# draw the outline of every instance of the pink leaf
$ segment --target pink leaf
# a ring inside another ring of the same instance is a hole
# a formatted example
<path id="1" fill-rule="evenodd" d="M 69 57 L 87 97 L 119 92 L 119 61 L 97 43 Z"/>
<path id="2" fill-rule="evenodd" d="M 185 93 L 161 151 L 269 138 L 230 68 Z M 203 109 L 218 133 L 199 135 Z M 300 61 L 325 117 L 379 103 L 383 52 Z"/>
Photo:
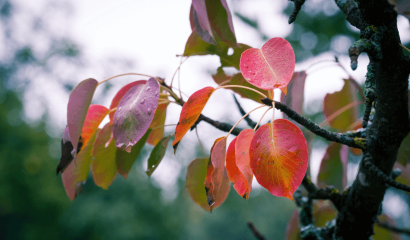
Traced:
<path id="1" fill-rule="evenodd" d="M 295 64 L 295 56 L 291 45 L 284 38 L 273 38 L 263 45 L 261 49 L 253 48 L 249 49 L 242 53 L 240 64 L 240 68 L 243 75 L 246 80 L 253 85 L 263 89 L 269 90 L 275 88 L 284 89 L 288 84 L 292 77 Z"/>
<path id="2" fill-rule="evenodd" d="M 90 104 L 95 90 L 98 84 L 97 80 L 90 78 L 81 82 L 74 88 L 70 94 L 67 109 L 67 124 L 70 138 L 73 146 L 74 146 L 73 155 L 75 157 L 77 150 L 77 146 L 82 130 L 83 125 L 87 114 L 88 109 Z"/>
<path id="3" fill-rule="evenodd" d="M 116 146 L 119 148 L 123 147 L 128 151 L 130 151 L 132 146 L 138 142 L 148 129 L 154 117 L 156 109 L 158 105 L 159 93 L 159 85 L 155 78 L 150 78 L 145 85 L 140 84 L 131 88 L 124 96 L 121 100 L 114 115 L 113 126 L 113 135 L 116 142 Z"/>

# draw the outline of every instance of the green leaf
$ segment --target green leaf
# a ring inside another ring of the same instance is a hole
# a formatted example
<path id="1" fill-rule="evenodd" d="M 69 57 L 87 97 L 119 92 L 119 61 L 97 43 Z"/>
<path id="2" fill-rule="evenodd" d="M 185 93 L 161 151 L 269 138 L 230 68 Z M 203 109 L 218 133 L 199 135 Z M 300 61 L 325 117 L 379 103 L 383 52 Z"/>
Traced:
<path id="1" fill-rule="evenodd" d="M 126 179 L 132 166 L 138 156 L 140 152 L 144 146 L 147 139 L 151 132 L 151 129 L 148 129 L 148 130 L 138 142 L 131 148 L 131 152 L 129 153 L 126 151 L 121 149 L 117 149 L 116 157 L 117 167 L 118 173 L 122 175 Z"/>
<path id="2" fill-rule="evenodd" d="M 156 145 L 152 151 L 148 160 L 148 165 L 147 169 L 146 174 L 150 177 L 155 170 L 156 169 L 163 158 L 166 152 L 167 146 L 169 141 L 171 137 L 171 135 L 168 136 L 163 138 L 156 144 Z"/>

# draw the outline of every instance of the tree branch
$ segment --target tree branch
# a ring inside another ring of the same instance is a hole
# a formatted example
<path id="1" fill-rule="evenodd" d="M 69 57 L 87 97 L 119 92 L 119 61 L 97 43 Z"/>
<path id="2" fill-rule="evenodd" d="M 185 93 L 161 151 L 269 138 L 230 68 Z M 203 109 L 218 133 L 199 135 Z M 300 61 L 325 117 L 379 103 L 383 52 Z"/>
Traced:
<path id="1" fill-rule="evenodd" d="M 275 101 L 275 108 L 282 111 L 284 113 L 289 117 L 315 134 L 328 140 L 346 145 L 352 147 L 362 149 L 366 149 L 366 144 L 365 139 L 359 138 L 351 138 L 346 135 L 342 133 L 336 133 L 328 131 L 322 128 L 316 124 L 305 118 L 300 115 L 280 102 Z M 272 100 L 268 98 L 261 99 L 261 102 L 268 106 L 272 106 Z"/>
<path id="2" fill-rule="evenodd" d="M 266 240 L 266 239 L 255 227 L 252 222 L 248 221 L 247 224 L 250 229 L 255 237 L 259 240 Z"/>
<path id="3" fill-rule="evenodd" d="M 227 123 L 216 121 L 203 115 L 201 113 L 197 120 L 193 125 L 190 130 L 196 129 L 195 128 L 199 122 L 204 121 L 210 124 L 216 128 L 222 131 L 229 132 L 233 125 Z M 183 106 L 185 102 L 183 99 L 178 97 L 173 91 L 165 82 L 162 78 L 157 78 L 162 87 L 166 89 L 174 99 L 178 105 Z M 243 130 L 241 129 L 236 127 L 231 133 L 237 136 Z"/>
<path id="4" fill-rule="evenodd" d="M 301 9 L 302 6 L 305 2 L 305 0 L 291 0 L 289 1 L 293 1 L 295 5 L 294 8 L 293 12 L 292 13 L 289 18 L 288 23 L 290 24 L 294 22 L 295 21 L 298 14 Z"/>
<path id="5" fill-rule="evenodd" d="M 346 19 L 349 23 L 358 28 L 360 28 L 360 27 L 362 20 L 361 13 L 356 2 L 353 0 L 335 0 L 336 3 L 339 8 L 345 13 L 346 17 Z"/>
<path id="6" fill-rule="evenodd" d="M 255 128 L 255 127 L 257 123 L 253 121 L 250 117 L 250 115 L 249 115 L 244 118 L 244 119 L 251 128 Z M 233 94 L 234 99 L 237 106 L 241 114 L 241 115 L 245 115 L 246 113 L 238 101 L 235 95 Z"/>
<path id="7" fill-rule="evenodd" d="M 329 199 L 327 200 L 333 201 L 332 202 L 338 211 L 342 206 L 342 196 L 339 192 L 335 187 L 331 186 L 324 188 L 317 188 L 315 185 L 307 175 L 306 174 L 302 181 L 302 185 L 305 187 L 308 192 L 308 197 L 312 199 L 320 199 L 324 200 Z"/>
<path id="8" fill-rule="evenodd" d="M 401 190 L 410 192 L 410 186 L 400 183 L 394 180 L 390 177 L 388 176 L 378 168 L 370 161 L 371 157 L 364 157 L 363 159 L 364 167 L 371 172 L 371 173 L 376 175 L 378 179 L 379 179 L 389 186 L 394 187 Z"/>

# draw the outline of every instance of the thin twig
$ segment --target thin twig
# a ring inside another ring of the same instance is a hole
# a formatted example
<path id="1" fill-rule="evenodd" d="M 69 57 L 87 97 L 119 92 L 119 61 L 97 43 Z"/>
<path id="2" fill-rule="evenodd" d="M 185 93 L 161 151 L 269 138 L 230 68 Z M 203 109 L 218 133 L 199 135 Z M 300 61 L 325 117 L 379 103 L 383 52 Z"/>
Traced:
<path id="1" fill-rule="evenodd" d="M 396 233 L 409 235 L 410 237 L 410 229 L 399 228 L 394 226 L 392 226 L 387 223 L 381 222 L 377 222 L 377 224 L 381 227 Z"/>
<path id="2" fill-rule="evenodd" d="M 266 239 L 255 227 L 252 222 L 248 221 L 247 224 L 250 229 L 255 237 L 259 240 L 266 240 Z"/>
<path id="3" fill-rule="evenodd" d="M 233 95 L 234 99 L 237 106 L 241 114 L 241 115 L 245 115 L 246 113 L 245 111 L 240 104 L 237 99 L 234 93 Z M 255 128 L 256 124 L 256 122 L 255 122 L 251 119 L 249 115 L 244 118 L 244 119 L 251 128 Z"/>
<path id="4" fill-rule="evenodd" d="M 283 104 L 274 100 L 275 104 L 275 108 L 282 111 L 284 113 L 289 117 L 315 134 L 326 139 L 330 141 L 336 142 L 352 147 L 362 149 L 366 149 L 366 144 L 365 139 L 359 138 L 351 138 L 346 135 L 342 133 L 336 133 L 328 131 L 322 128 L 310 120 L 305 118 Z M 260 100 L 267 106 L 272 106 L 273 100 L 266 98 Z"/>

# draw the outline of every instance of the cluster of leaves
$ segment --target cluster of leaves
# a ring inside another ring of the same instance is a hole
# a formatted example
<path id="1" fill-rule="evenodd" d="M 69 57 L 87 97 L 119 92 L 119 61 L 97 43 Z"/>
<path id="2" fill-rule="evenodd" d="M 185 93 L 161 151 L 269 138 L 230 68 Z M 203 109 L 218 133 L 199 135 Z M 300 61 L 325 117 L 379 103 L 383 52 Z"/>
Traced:
<path id="1" fill-rule="evenodd" d="M 63 134 L 62 143 L 62 158 L 56 173 L 62 172 L 63 183 L 69 197 L 73 199 L 79 193 L 91 166 L 94 181 L 97 186 L 107 189 L 118 173 L 126 178 L 135 159 L 146 142 L 155 146 L 149 158 L 147 173 L 150 176 L 163 158 L 168 143 L 172 136 L 163 137 L 166 112 L 170 96 L 183 107 L 175 131 L 175 137 L 172 144 L 175 151 L 188 130 L 194 127 L 207 101 L 216 90 L 223 88 L 232 90 L 243 97 L 260 102 L 261 96 L 273 99 L 273 89 L 277 88 L 283 91 L 282 101 L 302 115 L 304 86 L 307 75 L 305 71 L 294 73 L 295 57 L 293 50 L 289 43 L 281 38 L 272 38 L 260 49 L 237 43 L 229 9 L 225 0 L 211 2 L 202 0 L 193 0 L 190 13 L 190 19 L 192 32 L 187 41 L 183 56 L 206 55 L 216 55 L 220 58 L 221 64 L 213 78 L 219 87 L 205 87 L 192 94 L 186 102 L 176 96 L 163 79 L 155 78 L 133 82 L 123 87 L 113 99 L 109 109 L 100 105 L 90 105 L 94 91 L 99 84 L 95 79 L 84 80 L 74 88 L 70 95 L 67 111 L 67 127 Z M 186 185 L 192 199 L 208 212 L 222 204 L 228 195 L 231 182 L 239 195 L 247 200 L 252 189 L 253 175 L 261 185 L 274 195 L 293 199 L 292 195 L 300 185 L 308 167 L 308 154 L 312 138 L 307 142 L 298 126 L 285 119 L 272 120 L 272 121 L 253 129 L 245 129 L 227 146 L 227 136 L 217 138 L 211 150 L 210 158 L 197 158 L 187 166 Z M 363 88 L 351 77 L 344 80 L 344 87 L 339 91 L 325 96 L 323 104 L 323 112 L 326 120 L 322 124 L 341 132 L 352 131 L 360 128 L 359 105 L 364 102 Z M 347 147 L 338 143 L 330 143 L 322 160 L 317 180 L 319 187 L 333 186 L 343 191 L 347 186 L 347 165 L 350 154 L 360 155 L 362 150 Z M 331 206 L 318 204 L 316 214 L 334 215 L 337 211 Z M 399 161 L 404 167 L 408 164 L 408 144 L 400 148 L 404 159 Z M 239 72 L 231 76 L 225 73 L 223 67 L 235 67 Z M 101 129 L 97 128 L 108 114 L 111 121 Z M 228 54 L 229 48 L 233 49 L 233 54 Z"/>

